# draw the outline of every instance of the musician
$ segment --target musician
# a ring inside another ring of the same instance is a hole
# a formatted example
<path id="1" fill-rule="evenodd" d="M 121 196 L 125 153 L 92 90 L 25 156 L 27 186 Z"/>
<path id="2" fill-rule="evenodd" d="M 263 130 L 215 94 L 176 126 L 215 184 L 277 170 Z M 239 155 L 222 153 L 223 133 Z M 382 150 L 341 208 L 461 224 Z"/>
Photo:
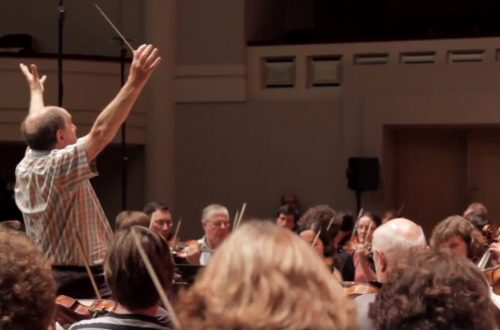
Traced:
<path id="1" fill-rule="evenodd" d="M 366 283 L 377 278 L 374 269 L 374 264 L 370 254 L 371 243 L 373 234 L 377 227 L 381 225 L 381 218 L 376 214 L 369 212 L 365 212 L 358 220 L 355 226 L 355 233 L 348 245 L 346 246 L 346 250 L 351 252 L 352 254 L 355 267 L 355 282 Z"/>
<path id="2" fill-rule="evenodd" d="M 298 212 L 298 211 L 294 205 L 290 204 L 286 204 L 281 206 L 280 207 L 276 213 L 276 221 L 275 219 L 276 224 L 280 226 L 288 229 L 293 231 L 295 229 L 297 220 Z"/>
<path id="3" fill-rule="evenodd" d="M 159 202 L 151 201 L 145 205 L 143 210 L 150 218 L 149 229 L 150 229 L 162 235 L 167 241 L 171 241 L 174 233 L 172 232 L 173 224 L 172 215 L 170 209 L 164 204 Z"/>
<path id="4" fill-rule="evenodd" d="M 338 250 L 334 241 L 344 220 L 337 219 L 343 216 L 343 213 L 337 214 L 332 208 L 325 204 L 310 207 L 303 215 L 299 221 L 299 235 L 311 243 L 319 231 L 320 233 L 319 238 L 323 246 L 323 257 L 328 261 L 332 271 L 337 270 L 340 274 L 342 279 L 346 281 L 354 281 L 354 264 L 351 255 L 342 250 Z"/>
<path id="5" fill-rule="evenodd" d="M 411 252 L 426 248 L 426 240 L 425 235 L 421 227 L 409 219 L 401 218 L 396 218 L 378 227 L 374 232 L 372 242 L 372 249 L 377 281 L 384 284 L 393 270 L 401 263 L 406 261 Z M 365 294 L 354 298 L 358 312 L 357 322 L 360 330 L 365 330 L 372 329 L 372 324 L 368 317 L 368 306 L 375 300 L 376 294 Z"/>
<path id="6" fill-rule="evenodd" d="M 138 225 L 140 226 L 149 227 L 150 222 L 150 218 L 148 215 L 140 211 L 126 210 L 119 212 L 115 219 L 115 232 L 119 230 L 126 229 L 130 227 Z"/>
<path id="7" fill-rule="evenodd" d="M 355 329 L 353 315 L 355 311 L 352 303 L 343 293 L 342 289 L 320 259 L 310 247 L 295 234 L 269 221 L 250 221 L 241 225 L 216 251 L 211 261 L 188 291 L 181 293 L 178 306 L 181 329 L 239 329 L 254 330 L 261 329 L 271 330 L 286 329 L 296 330 L 315 329 Z"/>
<path id="8" fill-rule="evenodd" d="M 399 265 L 393 272 L 377 295 L 375 301 L 370 307 L 369 316 L 373 321 L 374 329 L 423 329 L 447 329 L 466 330 L 473 329 L 492 330 L 496 328 L 493 312 L 494 308 L 489 297 L 489 289 L 482 274 L 475 265 L 464 258 L 456 255 L 430 250 L 425 250 L 412 256 L 411 262 Z"/>
<path id="9" fill-rule="evenodd" d="M 430 242 L 430 246 L 435 249 L 443 249 L 468 258 L 475 263 L 477 263 L 487 249 L 487 245 L 483 236 L 471 223 L 460 216 L 457 215 L 451 216 L 438 223 L 433 230 Z"/>
<path id="10" fill-rule="evenodd" d="M 0 329 L 20 329 L 47 330 L 52 322 L 55 310 L 55 295 L 56 287 L 49 264 L 42 254 L 23 233 L 5 229 L 0 229 Z"/>
<path id="11" fill-rule="evenodd" d="M 93 166 L 96 158 L 100 153 L 112 140 L 132 109 L 143 88 L 160 61 L 157 49 L 150 45 L 142 45 L 134 53 L 127 81 L 115 97 L 98 116 L 89 133 L 81 138 L 77 139 L 75 125 L 70 114 L 66 109 L 54 106 L 44 106 L 43 92 L 46 76 L 39 77 L 37 66 L 31 65 L 31 69 L 20 63 L 21 72 L 25 75 L 31 94 L 29 112 L 21 125 L 21 131 L 28 146 L 25 156 L 16 168 L 15 198 L 18 208 L 22 211 L 27 233 L 37 246 L 53 264 L 54 275 L 59 285 L 58 293 L 80 298 L 93 297 L 94 295 L 84 268 L 84 262 L 77 247 L 75 231 L 79 234 L 83 241 L 83 249 L 88 257 L 101 289 L 105 288 L 102 273 L 102 264 L 106 251 L 106 246 L 112 237 L 112 231 L 89 180 L 97 174 Z"/>
<path id="12" fill-rule="evenodd" d="M 229 213 L 226 207 L 219 204 L 211 204 L 203 209 L 201 220 L 204 232 L 204 236 L 196 242 L 197 244 L 188 246 L 183 250 L 189 261 L 194 264 L 207 265 L 209 262 L 214 252 L 229 234 L 230 232 L 230 222 Z"/>
<path id="13" fill-rule="evenodd" d="M 135 226 L 118 231 L 110 247 L 105 260 L 104 267 L 106 281 L 111 289 L 113 299 L 117 301 L 117 306 L 112 312 L 97 318 L 78 322 L 71 326 L 70 330 L 121 329 L 172 329 L 170 321 L 166 320 L 160 321 L 157 316 L 160 308 L 160 300 L 159 295 L 153 283 L 132 236 L 132 229 L 135 231 L 156 273 L 163 288 L 168 291 L 172 282 L 174 267 L 172 256 L 167 241 L 160 235 L 142 226 Z"/>

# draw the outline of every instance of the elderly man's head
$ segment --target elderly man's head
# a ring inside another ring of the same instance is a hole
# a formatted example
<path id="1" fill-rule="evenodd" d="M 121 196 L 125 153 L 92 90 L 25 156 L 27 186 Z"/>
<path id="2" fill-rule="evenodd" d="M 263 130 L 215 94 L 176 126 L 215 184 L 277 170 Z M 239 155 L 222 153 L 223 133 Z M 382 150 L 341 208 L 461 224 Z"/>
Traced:
<path id="1" fill-rule="evenodd" d="M 213 249 L 217 248 L 220 244 L 226 238 L 230 231 L 230 222 L 229 213 L 226 207 L 218 204 L 211 204 L 203 209 L 202 214 L 202 223 L 205 234 L 206 241 L 209 247 Z"/>
<path id="2" fill-rule="evenodd" d="M 44 150 L 61 149 L 76 142 L 76 126 L 73 124 L 71 115 L 63 108 L 52 106 L 47 106 L 40 110 L 29 114 L 21 124 L 21 132 L 29 147 L 34 150 Z"/>
<path id="3" fill-rule="evenodd" d="M 397 262 L 403 260 L 410 251 L 417 248 L 426 248 L 426 241 L 424 233 L 421 227 L 412 221 L 404 218 L 396 218 L 384 224 L 376 229 L 373 235 L 372 246 L 373 255 L 377 276 L 377 280 L 381 282 L 385 281 L 389 272 L 393 269 Z"/>

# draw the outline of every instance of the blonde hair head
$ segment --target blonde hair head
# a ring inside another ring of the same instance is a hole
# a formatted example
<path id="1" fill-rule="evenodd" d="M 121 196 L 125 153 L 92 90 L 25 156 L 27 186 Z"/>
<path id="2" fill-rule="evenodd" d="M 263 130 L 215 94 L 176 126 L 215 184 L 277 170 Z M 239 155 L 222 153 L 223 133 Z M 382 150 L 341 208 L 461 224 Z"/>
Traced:
<path id="1" fill-rule="evenodd" d="M 251 221 L 241 226 L 225 240 L 215 253 L 208 265 L 189 290 L 181 294 L 179 315 L 183 329 L 335 329 L 354 329 L 354 306 L 345 296 L 341 287 L 312 248 L 293 233 L 267 221 Z"/>

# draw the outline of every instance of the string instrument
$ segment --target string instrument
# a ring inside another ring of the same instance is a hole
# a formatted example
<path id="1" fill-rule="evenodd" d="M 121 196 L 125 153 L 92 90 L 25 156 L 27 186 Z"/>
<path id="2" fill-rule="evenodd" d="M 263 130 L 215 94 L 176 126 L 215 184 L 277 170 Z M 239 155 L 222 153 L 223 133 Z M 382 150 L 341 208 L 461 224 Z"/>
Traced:
<path id="1" fill-rule="evenodd" d="M 492 289 L 492 290 L 495 294 L 500 295 L 500 266 L 498 266 L 489 268 L 483 270 L 483 273 L 485 276 Z"/>
<path id="2" fill-rule="evenodd" d="M 113 311 L 117 304 L 115 301 L 103 299 L 88 300 L 92 302 L 88 305 L 82 304 L 79 300 L 63 295 L 56 296 L 56 315 L 55 320 L 65 328 L 76 322 L 97 317 L 111 311 Z"/>
<path id="3" fill-rule="evenodd" d="M 375 294 L 379 292 L 382 285 L 380 282 L 374 281 L 370 281 L 370 283 L 358 283 L 346 281 L 341 283 L 345 293 L 347 297 L 353 299 L 361 295 L 371 293 Z"/>

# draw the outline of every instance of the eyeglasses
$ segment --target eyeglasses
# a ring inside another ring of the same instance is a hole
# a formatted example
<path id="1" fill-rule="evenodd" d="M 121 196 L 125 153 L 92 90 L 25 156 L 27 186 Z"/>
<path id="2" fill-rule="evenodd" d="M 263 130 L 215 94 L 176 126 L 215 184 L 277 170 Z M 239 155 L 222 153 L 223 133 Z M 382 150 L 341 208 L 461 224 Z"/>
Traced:
<path id="1" fill-rule="evenodd" d="M 227 228 L 231 226 L 230 222 L 226 221 L 216 221 L 212 222 L 209 222 L 213 227 L 219 229 L 223 227 L 224 225 Z"/>

